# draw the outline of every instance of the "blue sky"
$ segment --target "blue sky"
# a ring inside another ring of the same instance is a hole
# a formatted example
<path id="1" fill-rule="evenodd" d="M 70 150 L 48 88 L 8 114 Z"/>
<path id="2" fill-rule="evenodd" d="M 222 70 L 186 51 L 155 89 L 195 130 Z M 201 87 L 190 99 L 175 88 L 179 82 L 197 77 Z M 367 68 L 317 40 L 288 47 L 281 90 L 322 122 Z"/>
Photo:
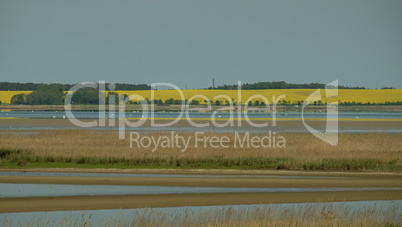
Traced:
<path id="1" fill-rule="evenodd" d="M 327 83 L 337 79 L 341 85 L 377 88 L 388 86 L 402 88 L 402 0 L 373 1 L 369 0 L 311 1 L 138 1 L 81 0 L 63 1 L 44 0 L 0 1 L 0 81 L 21 82 L 70 83 L 106 81 L 106 82 L 137 83 L 170 82 L 180 87 L 199 88 L 211 86 L 214 77 L 217 85 L 235 84 L 238 79 L 247 84 L 262 81 L 283 81 L 295 83 L 308 83 L 312 82 Z"/>

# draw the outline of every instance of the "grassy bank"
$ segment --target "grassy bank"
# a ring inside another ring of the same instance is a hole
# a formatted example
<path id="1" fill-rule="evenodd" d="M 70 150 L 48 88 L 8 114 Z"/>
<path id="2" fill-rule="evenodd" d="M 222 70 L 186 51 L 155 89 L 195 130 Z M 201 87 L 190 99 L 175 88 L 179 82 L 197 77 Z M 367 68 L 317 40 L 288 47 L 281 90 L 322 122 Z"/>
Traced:
<path id="1" fill-rule="evenodd" d="M 289 133 L 279 135 L 286 139 L 286 147 L 257 148 L 249 147 L 234 147 L 232 143 L 228 148 L 222 148 L 204 147 L 200 144 L 196 145 L 194 139 L 194 134 L 184 132 L 180 135 L 190 137 L 191 142 L 187 150 L 183 153 L 177 147 L 161 148 L 152 153 L 152 148 L 140 148 L 136 147 L 130 148 L 130 139 L 119 140 L 117 134 L 112 132 L 105 132 L 81 130 L 46 130 L 36 134 L 2 134 L 0 140 L 0 168 L 89 168 L 226 168 L 259 169 L 305 170 L 370 171 L 402 171 L 402 135 L 398 134 L 340 134 L 338 146 L 331 146 L 306 133 Z M 225 136 L 234 141 L 234 135 L 227 133 L 207 133 L 204 135 L 221 137 Z M 154 133 L 147 136 L 169 136 L 169 133 Z"/>
<path id="2" fill-rule="evenodd" d="M 213 156 L 209 158 L 195 160 L 186 158 L 172 157 L 168 159 L 154 158 L 151 159 L 147 158 L 123 159 L 113 158 L 96 158 L 86 157 L 73 159 L 60 157 L 56 158 L 50 157 L 41 157 L 35 156 L 26 151 L 17 155 L 13 154 L 2 159 L 0 164 L 0 168 L 113 168 L 130 169 L 137 168 L 141 169 L 152 168 L 161 168 L 165 169 L 169 168 L 190 169 L 196 168 L 209 169 L 224 169 L 228 168 L 237 169 L 268 169 L 291 170 L 312 170 L 335 171 L 402 171 L 402 163 L 398 160 L 384 161 L 372 159 L 325 159 L 314 161 L 307 161 L 290 158 L 251 157 L 226 158 L 222 156 Z M 17 153 L 20 151 L 13 151 L 10 153 Z"/>

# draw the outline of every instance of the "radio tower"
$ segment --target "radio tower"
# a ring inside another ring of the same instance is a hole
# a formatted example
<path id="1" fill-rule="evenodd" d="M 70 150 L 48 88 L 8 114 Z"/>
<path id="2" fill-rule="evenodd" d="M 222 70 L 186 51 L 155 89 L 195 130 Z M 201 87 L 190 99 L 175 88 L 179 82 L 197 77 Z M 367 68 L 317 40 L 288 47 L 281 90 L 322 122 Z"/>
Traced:
<path id="1" fill-rule="evenodd" d="M 212 87 L 214 90 L 215 86 L 215 79 L 213 77 L 212 82 Z"/>

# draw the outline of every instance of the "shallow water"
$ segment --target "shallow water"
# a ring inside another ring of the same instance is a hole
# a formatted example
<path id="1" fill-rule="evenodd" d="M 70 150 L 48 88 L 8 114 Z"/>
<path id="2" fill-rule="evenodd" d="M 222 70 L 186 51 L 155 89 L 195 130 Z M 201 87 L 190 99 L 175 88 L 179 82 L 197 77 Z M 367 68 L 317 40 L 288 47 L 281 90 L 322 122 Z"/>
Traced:
<path id="1" fill-rule="evenodd" d="M 0 112 L 0 118 L 5 117 L 25 118 L 42 119 L 62 119 L 67 114 L 63 111 L 9 111 L 7 112 Z M 351 119 L 402 119 L 402 112 L 338 112 L 338 118 Z M 73 114 L 77 119 L 95 119 L 99 118 L 99 112 L 95 111 L 74 111 Z M 280 119 L 301 118 L 302 116 L 301 112 L 277 112 L 275 116 Z M 247 112 L 247 118 L 272 118 L 273 116 L 271 112 L 264 112 L 257 111 L 253 112 Z M 211 118 L 213 112 L 188 112 L 189 117 L 193 119 L 202 118 Z M 155 118 L 176 118 L 181 114 L 177 112 L 155 112 Z M 308 119 L 311 118 L 327 118 L 327 113 L 323 112 L 306 112 L 303 116 Z M 125 112 L 126 118 L 140 118 L 145 114 L 142 112 Z M 230 118 L 230 113 L 226 112 L 221 112 L 215 115 L 216 118 Z M 119 117 L 119 112 L 108 112 L 104 115 L 107 117 Z M 234 112 L 232 117 L 237 118 L 245 118 L 245 113 L 240 113 Z M 148 117 L 152 116 L 149 112 Z M 183 117 L 187 116 L 183 113 Z M 332 115 L 328 115 L 330 119 Z"/>
<path id="2" fill-rule="evenodd" d="M 120 223 L 123 226 L 129 226 L 134 220 L 140 216 L 145 216 L 157 213 L 160 217 L 164 215 L 168 217 L 181 215 L 182 218 L 186 213 L 192 215 L 201 215 L 209 213 L 221 212 L 223 210 L 232 209 L 232 211 L 242 211 L 246 212 L 253 209 L 263 209 L 268 207 L 274 210 L 281 211 L 287 210 L 295 212 L 304 210 L 313 207 L 316 211 L 320 211 L 325 207 L 331 206 L 336 210 L 344 210 L 347 208 L 351 217 L 354 212 L 366 209 L 373 209 L 385 211 L 392 210 L 395 214 L 395 222 L 401 219 L 400 215 L 402 212 L 402 200 L 385 201 L 381 200 L 375 201 L 342 202 L 322 203 L 302 203 L 272 204 L 266 205 L 262 204 L 246 205 L 198 206 L 155 208 L 149 209 L 145 208 L 137 209 L 112 209 L 100 210 L 74 211 L 33 212 L 11 213 L 6 213 L 0 214 L 0 224 L 3 223 L 3 226 L 25 226 L 31 223 L 41 223 L 41 226 L 54 226 L 62 224 L 69 226 L 74 226 L 74 224 L 83 224 L 86 220 L 88 225 L 97 226 L 104 226 L 106 222 L 111 226 L 116 226 Z"/>
<path id="3" fill-rule="evenodd" d="M 140 126 L 142 127 L 129 128 L 124 129 L 128 132 L 132 131 L 144 133 L 148 133 L 164 131 L 187 132 L 191 133 L 200 131 L 204 132 L 229 133 L 245 133 L 250 132 L 258 134 L 266 134 L 269 130 L 276 133 L 303 133 L 310 132 L 305 128 L 297 128 L 285 129 L 280 127 L 270 128 L 263 128 L 249 127 L 245 128 L 235 127 L 206 127 L 202 128 L 192 127 L 152 127 Z M 31 135 L 39 134 L 38 133 L 39 130 L 46 130 L 69 129 L 79 129 L 79 126 L 42 126 L 16 125 L 0 125 L 0 130 L 7 130 L 0 133 L 1 134 Z M 368 133 L 391 134 L 395 134 L 402 133 L 402 128 L 388 128 L 387 126 L 381 127 L 373 128 L 372 127 L 360 129 L 342 128 L 338 128 L 338 133 L 342 133 L 363 134 Z M 101 132 L 105 131 L 118 133 L 119 127 L 112 127 L 98 127 L 90 128 L 96 131 Z M 17 131 L 7 132 L 10 130 L 15 130 Z M 29 130 L 29 132 L 22 132 L 25 130 Z M 370 125 L 370 122 L 366 124 Z"/>
<path id="4" fill-rule="evenodd" d="M 100 195 L 109 195 L 158 194 L 177 194 L 200 193 L 220 193 L 251 192 L 320 192 L 353 191 L 380 191 L 401 190 L 402 194 L 402 188 L 363 187 L 343 188 L 273 188 L 267 188 L 217 187 L 192 187 L 170 186 L 138 186 L 116 185 L 79 185 L 57 184 L 22 184 L 0 183 L 1 192 L 0 193 L 0 198 L 33 197 L 70 196 L 81 196 L 85 195 L 89 196 Z"/>
<path id="5" fill-rule="evenodd" d="M 272 113 L 266 112 L 251 112 L 246 114 L 251 120 L 256 119 L 263 120 L 270 125 L 266 127 L 244 127 L 236 126 L 220 127 L 215 127 L 212 123 L 207 120 L 211 118 L 211 112 L 190 112 L 189 115 L 193 121 L 199 119 L 205 120 L 209 123 L 209 127 L 193 127 L 188 123 L 184 115 L 183 124 L 168 126 L 170 127 L 151 127 L 150 124 L 145 124 L 140 127 L 126 127 L 125 130 L 130 131 L 152 132 L 159 131 L 176 131 L 193 132 L 197 131 L 210 132 L 233 133 L 234 132 L 243 133 L 247 132 L 260 133 L 265 133 L 269 130 L 274 132 L 283 133 L 291 132 L 302 133 L 309 131 L 303 126 L 300 112 L 284 112 L 276 114 L 277 122 L 277 126 L 272 125 Z M 339 124 L 338 133 L 402 133 L 402 128 L 397 125 L 402 123 L 398 121 L 396 125 L 391 122 L 378 122 L 383 120 L 402 120 L 402 112 L 339 112 L 339 119 L 344 120 L 351 120 L 354 126 L 350 126 L 349 122 Z M 69 124 L 69 120 L 65 119 L 53 124 L 51 120 L 43 125 L 36 123 L 30 125 L 29 120 L 24 123 L 14 124 L 6 122 L 0 125 L 0 129 L 8 131 L 11 130 L 51 130 L 63 128 L 64 129 L 75 129 L 80 128 L 73 124 Z M 8 112 L 0 112 L 0 119 L 14 118 L 19 119 L 62 119 L 65 114 L 63 111 L 59 112 L 53 111 L 12 111 Z M 327 113 L 309 112 L 304 114 L 305 120 L 307 124 L 311 121 L 315 122 L 316 129 L 323 132 L 326 131 L 325 125 L 325 121 L 315 121 L 314 119 L 327 119 Z M 99 112 L 80 111 L 73 114 L 79 119 L 95 119 L 99 117 Z M 163 112 L 154 114 L 156 119 L 171 119 L 167 121 L 172 121 L 180 114 L 176 112 Z M 90 128 L 99 131 L 115 131 L 120 130 L 116 122 L 116 126 L 94 127 Z M 126 118 L 141 118 L 144 113 L 136 112 L 126 112 Z M 226 112 L 223 112 L 216 116 L 224 121 L 220 123 L 225 123 L 230 115 Z M 287 123 L 286 119 L 297 121 L 295 125 Z M 354 121 L 351 119 L 372 119 L 365 121 Z M 240 116 L 243 120 L 245 116 L 243 112 Z M 113 116 L 118 117 L 118 113 L 116 111 Z M 236 112 L 233 117 L 235 118 L 239 117 Z M 109 112 L 105 115 L 109 118 Z"/>

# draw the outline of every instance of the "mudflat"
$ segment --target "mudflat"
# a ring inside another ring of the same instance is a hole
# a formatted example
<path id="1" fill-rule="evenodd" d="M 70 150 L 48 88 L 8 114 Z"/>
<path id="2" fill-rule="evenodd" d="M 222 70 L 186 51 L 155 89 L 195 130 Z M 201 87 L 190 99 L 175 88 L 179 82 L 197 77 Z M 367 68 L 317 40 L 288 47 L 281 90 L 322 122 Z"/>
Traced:
<path id="1" fill-rule="evenodd" d="M 300 192 L 284 193 L 280 192 L 266 193 L 207 193 L 181 194 L 159 195 L 127 195 L 105 196 L 74 196 L 52 197 L 6 198 L 8 199 L 0 199 L 0 213 L 43 211 L 76 210 L 116 209 L 121 209 L 153 207 L 168 207 L 191 206 L 226 205 L 249 204 L 293 203 L 314 202 L 358 201 L 369 200 L 402 200 L 401 191 L 375 191 L 371 192 L 363 191 L 361 192 Z"/>
<path id="2" fill-rule="evenodd" d="M 0 176 L 0 183 L 26 183 L 51 184 L 111 185 L 132 185 L 206 187 L 253 187 L 276 188 L 321 188 L 325 187 L 352 188 L 367 188 L 372 187 L 390 189 L 386 191 L 356 191 L 322 192 L 301 192 L 225 193 L 206 193 L 172 194 L 132 195 L 98 196 L 70 196 L 48 197 L 4 198 L 0 199 L 0 213 L 16 212 L 43 211 L 103 209 L 115 209 L 149 207 L 201 206 L 210 205 L 261 204 L 278 203 L 320 202 L 337 201 L 387 200 L 402 200 L 402 191 L 390 188 L 402 188 L 402 175 L 397 173 L 334 173 L 318 172 L 314 173 L 304 172 L 286 174 L 286 171 L 269 171 L 265 172 L 261 171 L 256 173 L 244 171 L 233 172 L 229 171 L 223 171 L 219 174 L 200 170 L 196 172 L 177 171 L 173 174 L 202 174 L 202 176 L 174 177 L 175 176 L 159 177 L 115 177 L 101 176 L 95 177 L 59 176 Z M 166 172 L 153 170 L 152 174 L 166 174 Z M 320 176 L 323 178 L 311 178 L 311 176 Z"/>

